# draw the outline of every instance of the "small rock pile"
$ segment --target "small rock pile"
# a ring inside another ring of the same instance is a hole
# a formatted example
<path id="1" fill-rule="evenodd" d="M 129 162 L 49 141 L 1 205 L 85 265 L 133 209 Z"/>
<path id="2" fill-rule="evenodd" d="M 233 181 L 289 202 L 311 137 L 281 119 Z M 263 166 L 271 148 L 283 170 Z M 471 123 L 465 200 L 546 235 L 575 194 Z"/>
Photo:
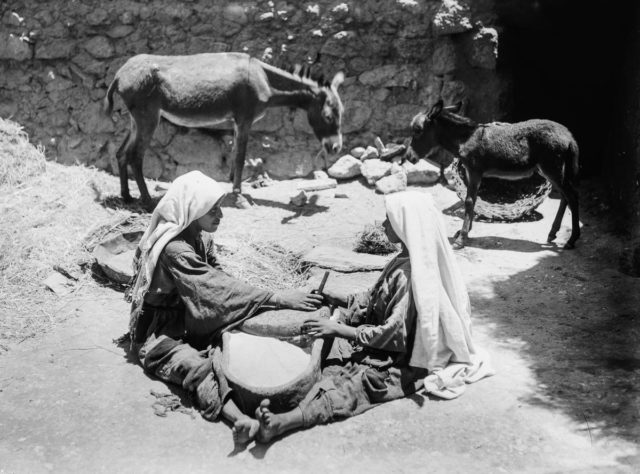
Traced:
<path id="1" fill-rule="evenodd" d="M 348 179 L 363 176 L 369 185 L 375 186 L 376 191 L 383 194 L 387 194 L 404 190 L 409 185 L 425 185 L 434 184 L 440 176 L 439 168 L 423 160 L 419 160 L 416 164 L 403 160 L 406 149 L 406 145 L 396 144 L 385 145 L 380 138 L 376 137 L 375 146 L 359 147 L 354 148 L 347 154 L 339 158 L 328 170 L 328 176 L 337 179 Z"/>

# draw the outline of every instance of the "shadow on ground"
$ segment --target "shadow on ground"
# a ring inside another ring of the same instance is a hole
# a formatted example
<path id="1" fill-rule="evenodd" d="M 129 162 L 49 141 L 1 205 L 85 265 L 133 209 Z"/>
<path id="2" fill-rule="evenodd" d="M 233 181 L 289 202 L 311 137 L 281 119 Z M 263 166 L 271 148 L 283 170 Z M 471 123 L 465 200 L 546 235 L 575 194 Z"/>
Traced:
<path id="1" fill-rule="evenodd" d="M 591 226 L 587 237 L 580 240 L 576 249 L 552 254 L 545 252 L 535 266 L 493 284 L 494 296 L 472 295 L 476 317 L 496 324 L 496 340 L 526 342 L 519 349 L 527 360 L 538 381 L 537 395 L 527 402 L 561 409 L 592 434 L 617 435 L 633 441 L 640 439 L 640 319 L 640 279 L 627 276 L 616 270 L 616 262 L 611 259 L 613 237 L 602 228 Z M 470 239 L 469 246 L 531 252 L 540 251 L 544 246 L 536 243 L 495 237 Z M 494 246 L 499 239 L 501 246 Z"/>
<path id="2" fill-rule="evenodd" d="M 510 238 L 499 236 L 486 236 L 474 237 L 472 236 L 467 239 L 465 246 L 470 247 L 484 249 L 491 249 L 508 251 L 529 252 L 539 252 L 544 250 L 561 251 L 561 247 L 555 243 L 541 243 L 528 240 Z"/>
<path id="3" fill-rule="evenodd" d="M 140 214 L 151 213 L 161 198 L 161 196 L 153 197 L 149 203 L 145 203 L 141 200 L 135 198 L 130 201 L 126 201 L 121 197 L 117 195 L 108 195 L 106 196 L 97 196 L 96 201 L 106 208 L 117 210 L 126 210 Z"/>

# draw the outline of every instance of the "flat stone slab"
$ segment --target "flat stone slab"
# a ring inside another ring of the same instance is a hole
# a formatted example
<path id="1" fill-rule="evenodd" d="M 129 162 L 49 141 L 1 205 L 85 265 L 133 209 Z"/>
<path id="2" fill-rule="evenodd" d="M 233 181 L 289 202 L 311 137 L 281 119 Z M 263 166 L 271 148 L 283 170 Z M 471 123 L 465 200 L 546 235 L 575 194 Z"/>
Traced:
<path id="1" fill-rule="evenodd" d="M 94 248 L 93 255 L 98 265 L 109 279 L 117 283 L 124 284 L 129 282 L 133 274 L 132 264 L 135 250 L 143 232 L 140 231 L 136 232 L 123 233 L 102 242 Z"/>
<path id="2" fill-rule="evenodd" d="M 290 338 L 302 335 L 302 326 L 304 321 L 311 318 L 321 318 L 328 319 L 330 315 L 328 307 L 322 307 L 315 311 L 303 311 L 287 309 L 275 310 L 266 310 L 251 318 L 244 322 L 238 329 L 242 331 L 253 335 L 260 336 L 280 338 Z"/>
<path id="3" fill-rule="evenodd" d="M 366 291 L 371 289 L 381 274 L 380 270 L 346 273 L 331 271 L 329 276 L 325 284 L 324 291 L 340 298 L 346 300 L 349 295 Z M 310 270 L 307 289 L 318 289 L 326 270 L 315 267 Z"/>
<path id="4" fill-rule="evenodd" d="M 359 253 L 341 248 L 328 246 L 317 246 L 302 257 L 302 261 L 312 266 L 331 269 L 342 272 L 353 272 L 379 270 L 383 269 L 387 262 L 391 259 L 393 255 L 384 256 Z"/>

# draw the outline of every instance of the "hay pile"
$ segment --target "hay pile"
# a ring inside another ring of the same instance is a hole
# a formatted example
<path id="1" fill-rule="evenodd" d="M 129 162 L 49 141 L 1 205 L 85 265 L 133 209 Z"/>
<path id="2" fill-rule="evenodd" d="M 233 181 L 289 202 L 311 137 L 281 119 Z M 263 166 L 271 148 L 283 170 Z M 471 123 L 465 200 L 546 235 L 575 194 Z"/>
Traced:
<path id="1" fill-rule="evenodd" d="M 79 279 L 74 283 L 76 290 L 93 282 L 81 269 L 90 261 L 90 255 L 82 243 L 89 227 L 122 219 L 127 211 L 107 209 L 96 201 L 94 187 L 117 192 L 115 179 L 102 171 L 81 167 L 69 167 L 45 161 L 43 150 L 30 144 L 27 135 L 18 124 L 0 118 L 0 214 L 4 218 L 0 230 L 0 316 L 0 354 L 9 342 L 18 342 L 41 332 L 52 323 L 64 317 L 60 299 L 42 285 L 43 280 L 60 266 Z"/>
<path id="2" fill-rule="evenodd" d="M 273 291 L 291 288 L 301 288 L 305 286 L 308 278 L 308 269 L 302 265 L 301 256 L 285 249 L 277 243 L 268 241 L 266 242 L 257 240 L 251 235 L 236 236 L 232 241 L 228 241 L 216 246 L 216 252 L 222 266 L 226 272 L 254 286 Z"/>
<path id="3" fill-rule="evenodd" d="M 380 254 L 385 255 L 394 252 L 398 250 L 397 246 L 389 241 L 380 222 L 375 224 L 370 224 L 365 226 L 364 230 L 357 235 L 354 251 L 359 253 Z"/>

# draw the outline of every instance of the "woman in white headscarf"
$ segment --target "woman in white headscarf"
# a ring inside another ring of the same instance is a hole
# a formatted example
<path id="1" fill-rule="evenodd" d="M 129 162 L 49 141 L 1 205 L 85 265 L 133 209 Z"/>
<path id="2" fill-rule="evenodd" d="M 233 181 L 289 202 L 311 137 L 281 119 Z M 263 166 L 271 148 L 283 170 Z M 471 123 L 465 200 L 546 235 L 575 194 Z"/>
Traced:
<path id="1" fill-rule="evenodd" d="M 313 310 L 321 304 L 322 296 L 294 290 L 283 291 L 275 293 L 253 287 L 232 277 L 222 270 L 215 257 L 212 235 L 217 229 L 223 216 L 221 206 L 225 193 L 217 182 L 198 171 L 193 171 L 177 178 L 155 208 L 149 226 L 141 238 L 135 257 L 133 283 L 128 294 L 132 303 L 130 325 L 132 347 L 146 370 L 167 382 L 179 384 L 193 392 L 203 417 L 214 421 L 220 414 L 232 422 L 251 420 L 241 413 L 231 398 L 231 392 L 220 370 L 220 353 L 216 343 L 222 331 L 235 327 L 255 314 L 260 306 L 267 304 L 282 308 Z M 239 434 L 239 441 L 249 441 L 258 430 L 257 422 Z"/>
<path id="2" fill-rule="evenodd" d="M 325 423 L 359 414 L 379 404 L 411 394 L 424 386 L 427 392 L 445 398 L 453 398 L 463 393 L 465 384 L 492 374 L 486 358 L 478 353 L 471 340 L 470 305 L 465 286 L 446 235 L 443 219 L 429 195 L 413 191 L 390 194 L 385 200 L 387 217 L 383 225 L 390 241 L 401 245 L 402 250 L 385 268 L 374 287 L 368 292 L 350 297 L 339 321 L 315 320 L 304 321 L 309 334 L 319 337 L 336 337 L 324 368 L 321 381 L 316 384 L 298 407 L 287 413 L 275 414 L 269 410 L 269 401 L 265 399 L 255 413 L 261 427 L 257 439 L 264 442 L 293 429 Z M 236 430 L 243 430 L 243 420 L 236 424 Z"/>

